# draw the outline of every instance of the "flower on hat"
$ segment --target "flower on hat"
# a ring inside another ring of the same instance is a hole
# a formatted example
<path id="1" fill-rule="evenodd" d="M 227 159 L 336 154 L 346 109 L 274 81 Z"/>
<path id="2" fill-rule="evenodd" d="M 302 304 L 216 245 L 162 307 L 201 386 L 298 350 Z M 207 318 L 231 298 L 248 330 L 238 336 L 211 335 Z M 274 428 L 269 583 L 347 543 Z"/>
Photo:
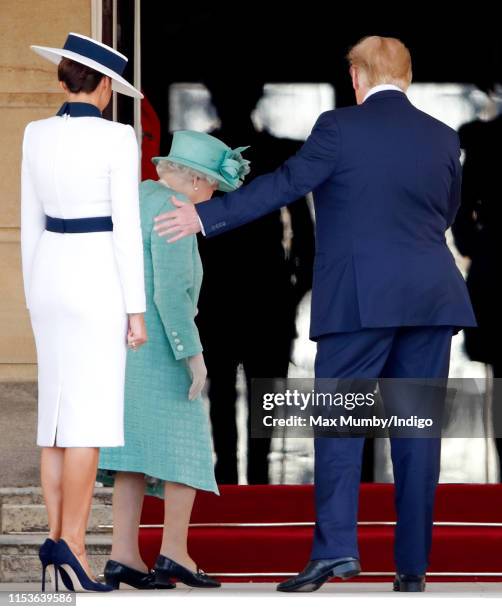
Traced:
<path id="1" fill-rule="evenodd" d="M 250 162 L 242 157 L 241 153 L 250 147 L 239 147 L 235 149 L 228 149 L 225 153 L 219 169 L 220 174 L 232 185 L 236 188 L 241 186 L 243 182 L 243 178 L 250 173 Z"/>

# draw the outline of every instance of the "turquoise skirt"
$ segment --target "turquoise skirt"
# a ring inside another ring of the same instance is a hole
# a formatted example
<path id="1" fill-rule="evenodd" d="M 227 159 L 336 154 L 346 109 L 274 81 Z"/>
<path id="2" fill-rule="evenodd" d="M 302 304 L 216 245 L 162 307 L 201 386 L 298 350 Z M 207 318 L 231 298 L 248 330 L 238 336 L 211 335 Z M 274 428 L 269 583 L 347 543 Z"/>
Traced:
<path id="1" fill-rule="evenodd" d="M 125 446 L 101 448 L 97 480 L 106 485 L 112 485 L 117 471 L 141 473 L 145 475 L 145 490 L 147 494 L 164 498 L 164 481 L 180 483 L 195 488 L 219 494 L 215 478 L 212 440 L 208 412 L 202 399 L 188 400 L 188 393 L 191 381 L 186 361 L 175 359 L 163 333 L 155 334 L 155 326 L 149 325 L 149 342 L 136 352 L 128 351 L 126 372 L 124 427 Z"/>

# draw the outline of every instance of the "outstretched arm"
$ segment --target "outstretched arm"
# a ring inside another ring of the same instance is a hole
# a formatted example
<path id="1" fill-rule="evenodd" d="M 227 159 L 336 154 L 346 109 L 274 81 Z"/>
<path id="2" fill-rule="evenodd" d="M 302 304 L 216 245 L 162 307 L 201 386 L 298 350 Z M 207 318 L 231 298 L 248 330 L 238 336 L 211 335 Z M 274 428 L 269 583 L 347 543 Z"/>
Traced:
<path id="1" fill-rule="evenodd" d="M 335 169 L 340 149 L 340 135 L 335 115 L 331 110 L 319 116 L 311 134 L 297 154 L 290 158 L 274 172 L 258 177 L 247 185 L 235 191 L 199 204 L 195 206 L 174 201 L 178 209 L 157 217 L 155 228 L 159 236 L 170 235 L 169 243 L 184 237 L 201 231 L 201 222 L 206 236 L 214 236 L 254 220 L 296 200 L 310 192 L 325 181 Z"/>

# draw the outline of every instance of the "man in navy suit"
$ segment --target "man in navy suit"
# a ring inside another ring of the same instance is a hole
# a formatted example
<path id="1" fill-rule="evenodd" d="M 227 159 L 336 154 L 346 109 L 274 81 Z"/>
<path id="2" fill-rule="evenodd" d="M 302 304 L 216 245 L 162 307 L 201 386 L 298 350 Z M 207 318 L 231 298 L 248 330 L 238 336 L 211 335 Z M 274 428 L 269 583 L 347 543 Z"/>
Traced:
<path id="1" fill-rule="evenodd" d="M 313 191 L 316 215 L 316 247 L 312 301 L 311 338 L 317 342 L 316 378 L 448 378 L 451 337 L 461 328 L 476 325 L 465 283 L 447 246 L 444 234 L 454 220 L 460 202 L 461 174 L 459 139 L 455 131 L 411 105 L 405 93 L 411 81 L 411 59 L 408 49 L 396 39 L 373 36 L 361 40 L 347 55 L 358 105 L 322 113 L 301 150 L 273 173 L 259 177 L 239 190 L 196 206 L 179 202 L 177 210 L 157 218 L 156 230 L 173 241 L 203 229 L 206 236 L 213 236 L 246 223 Z M 359 483 L 364 438 L 315 438 L 316 525 L 311 560 L 299 575 L 277 586 L 281 591 L 308 591 L 317 589 L 332 576 L 347 578 L 360 572 L 356 527 Z M 434 496 L 440 470 L 440 438 L 391 438 L 398 521 L 395 536 L 396 577 L 393 590 L 423 591 L 431 544 Z"/>

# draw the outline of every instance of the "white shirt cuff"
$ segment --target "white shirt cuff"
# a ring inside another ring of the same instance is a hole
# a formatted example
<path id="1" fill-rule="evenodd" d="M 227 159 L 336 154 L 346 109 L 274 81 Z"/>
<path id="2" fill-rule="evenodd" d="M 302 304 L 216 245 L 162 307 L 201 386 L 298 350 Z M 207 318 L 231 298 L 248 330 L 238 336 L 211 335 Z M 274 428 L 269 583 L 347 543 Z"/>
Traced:
<path id="1" fill-rule="evenodd" d="M 200 223 L 201 232 L 203 236 L 206 236 L 205 230 L 202 222 L 199 216 L 198 215 L 199 225 Z"/>

